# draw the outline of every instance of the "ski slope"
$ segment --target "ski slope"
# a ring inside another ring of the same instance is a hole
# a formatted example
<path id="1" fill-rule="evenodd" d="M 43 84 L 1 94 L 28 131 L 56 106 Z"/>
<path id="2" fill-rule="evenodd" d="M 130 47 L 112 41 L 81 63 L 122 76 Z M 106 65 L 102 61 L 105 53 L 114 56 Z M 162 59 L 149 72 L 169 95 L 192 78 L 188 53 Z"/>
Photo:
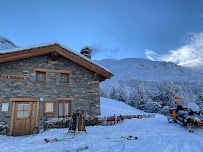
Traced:
<path id="1" fill-rule="evenodd" d="M 79 133 L 72 139 L 68 139 L 63 142 L 58 142 L 45 144 L 41 144 L 45 138 L 51 139 L 58 138 L 70 138 L 74 135 L 67 135 L 67 129 L 52 129 L 36 135 L 31 135 L 15 137 L 4 136 L 0 135 L 0 151 L 5 152 L 64 152 L 78 148 L 88 146 L 89 148 L 88 150 L 84 150 L 84 152 L 202 152 L 203 148 L 203 129 L 197 128 L 194 129 L 194 133 L 188 133 L 188 130 L 184 127 L 178 124 L 171 123 L 170 125 L 165 117 L 157 113 L 155 118 L 151 118 L 135 119 L 125 120 L 121 123 L 114 126 L 94 126 L 86 127 L 87 131 L 87 134 L 83 133 Z M 115 114 L 117 115 L 122 114 L 144 114 L 144 112 L 133 108 L 121 102 L 105 98 L 101 98 L 101 115 L 104 116 Z M 119 138 L 122 136 L 126 137 L 129 136 L 136 136 L 140 140 L 127 140 L 123 138 Z"/>
<path id="2" fill-rule="evenodd" d="M 146 114 L 146 113 L 140 110 L 134 108 L 128 105 L 123 102 L 114 100 L 101 97 L 101 116 L 113 116 L 115 114 L 116 116 L 123 115 L 127 115 L 142 114 Z"/>

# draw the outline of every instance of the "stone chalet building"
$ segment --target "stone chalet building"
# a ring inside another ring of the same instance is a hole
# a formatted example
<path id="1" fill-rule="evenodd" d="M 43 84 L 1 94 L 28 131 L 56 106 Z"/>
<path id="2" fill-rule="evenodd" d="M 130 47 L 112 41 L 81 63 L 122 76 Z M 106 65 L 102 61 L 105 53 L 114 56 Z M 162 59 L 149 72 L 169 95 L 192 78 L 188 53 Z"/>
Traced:
<path id="1" fill-rule="evenodd" d="M 9 135 L 17 135 L 32 134 L 34 130 L 39 129 L 43 126 L 44 121 L 48 120 L 48 118 L 57 118 L 70 117 L 73 112 L 82 112 L 89 115 L 100 115 L 100 92 L 99 83 L 112 76 L 112 72 L 91 60 L 91 50 L 87 47 L 82 48 L 81 52 L 79 53 L 56 42 L 47 43 L 5 50 L 0 50 L 0 76 L 1 74 L 0 83 L 0 121 L 9 126 Z"/>

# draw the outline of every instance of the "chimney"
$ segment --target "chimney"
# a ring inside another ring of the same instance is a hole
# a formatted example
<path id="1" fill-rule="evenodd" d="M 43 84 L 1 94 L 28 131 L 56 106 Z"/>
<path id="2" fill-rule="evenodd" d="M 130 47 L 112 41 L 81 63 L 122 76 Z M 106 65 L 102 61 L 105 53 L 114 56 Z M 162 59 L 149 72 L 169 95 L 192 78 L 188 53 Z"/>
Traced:
<path id="1" fill-rule="evenodd" d="M 89 58 L 90 60 L 91 58 L 92 53 L 91 55 L 92 51 L 89 47 L 86 46 L 82 48 L 80 53 L 85 56 Z"/>

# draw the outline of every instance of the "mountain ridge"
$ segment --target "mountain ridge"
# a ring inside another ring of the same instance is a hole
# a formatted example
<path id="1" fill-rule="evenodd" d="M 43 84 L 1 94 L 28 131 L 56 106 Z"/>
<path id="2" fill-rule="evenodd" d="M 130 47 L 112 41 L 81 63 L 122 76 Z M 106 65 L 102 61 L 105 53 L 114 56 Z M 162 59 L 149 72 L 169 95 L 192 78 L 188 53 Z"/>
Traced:
<path id="1" fill-rule="evenodd" d="M 8 39 L 6 37 L 0 36 L 0 50 L 12 49 L 17 47 L 19 46 L 17 46 L 12 42 Z"/>
<path id="2" fill-rule="evenodd" d="M 147 80 L 151 81 L 155 80 L 161 80 L 180 81 L 190 81 L 198 79 L 202 80 L 202 76 L 203 78 L 202 72 L 197 70 L 198 69 L 194 70 L 192 68 L 186 67 L 182 67 L 175 64 L 176 63 L 168 62 L 152 61 L 147 59 L 137 58 L 127 58 L 119 60 L 114 59 L 94 60 L 98 63 L 104 66 L 109 69 L 113 72 L 115 76 L 114 75 L 113 79 L 119 79 L 122 77 L 131 77 L 143 80 Z"/>

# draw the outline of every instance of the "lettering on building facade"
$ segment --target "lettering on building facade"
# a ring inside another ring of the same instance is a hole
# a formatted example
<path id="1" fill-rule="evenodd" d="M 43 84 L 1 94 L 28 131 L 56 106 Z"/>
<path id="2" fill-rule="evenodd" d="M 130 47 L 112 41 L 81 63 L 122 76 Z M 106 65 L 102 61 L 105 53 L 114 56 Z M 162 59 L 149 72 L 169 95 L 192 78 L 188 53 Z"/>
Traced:
<path id="1" fill-rule="evenodd" d="M 22 81 L 26 81 L 26 76 L 13 75 L 1 74 L 1 79 L 4 80 L 11 80 Z"/>

